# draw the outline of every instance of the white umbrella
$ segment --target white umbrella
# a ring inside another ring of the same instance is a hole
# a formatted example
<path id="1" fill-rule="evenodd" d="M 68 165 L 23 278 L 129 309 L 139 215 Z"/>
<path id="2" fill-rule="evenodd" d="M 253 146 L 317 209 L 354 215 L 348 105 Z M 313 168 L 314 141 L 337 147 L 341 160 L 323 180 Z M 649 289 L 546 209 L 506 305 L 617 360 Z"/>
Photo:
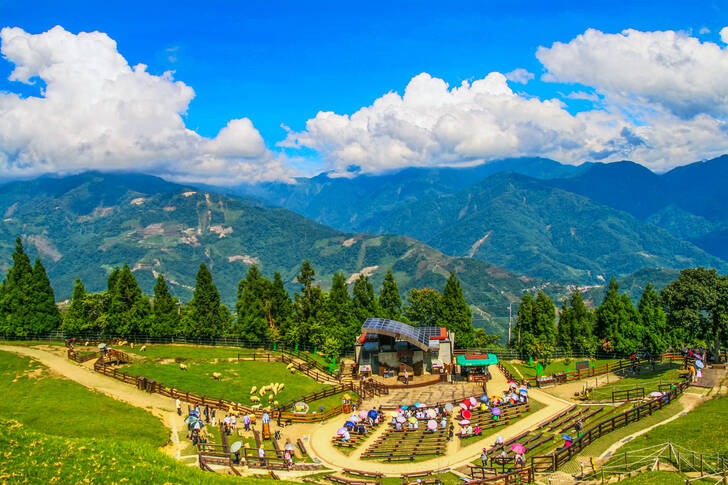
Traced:
<path id="1" fill-rule="evenodd" d="M 296 445 L 292 443 L 288 442 L 290 443 L 286 443 L 284 447 L 284 450 L 291 451 L 295 451 L 296 449 Z"/>
<path id="2" fill-rule="evenodd" d="M 240 450 L 241 449 L 243 444 L 242 441 L 235 441 L 230 447 L 230 452 L 234 453 Z"/>
<path id="3" fill-rule="evenodd" d="M 429 418 L 433 419 L 437 417 L 437 414 L 435 410 L 433 409 L 428 409 L 426 413 Z"/>
<path id="4" fill-rule="evenodd" d="M 397 422 L 401 423 L 405 423 L 406 422 L 406 418 L 404 416 L 400 416 L 397 418 Z"/>
<path id="5" fill-rule="evenodd" d="M 453 411 L 454 407 L 452 403 L 448 403 L 444 406 L 446 411 L 450 413 L 451 412 Z"/>
<path id="6" fill-rule="evenodd" d="M 101 343 L 96 346 L 100 349 L 104 348 L 105 346 L 106 348 L 106 344 L 105 343 Z"/>
<path id="7" fill-rule="evenodd" d="M 659 397 L 663 396 L 663 393 L 658 391 L 654 391 L 649 394 L 649 396 L 654 397 Z"/>

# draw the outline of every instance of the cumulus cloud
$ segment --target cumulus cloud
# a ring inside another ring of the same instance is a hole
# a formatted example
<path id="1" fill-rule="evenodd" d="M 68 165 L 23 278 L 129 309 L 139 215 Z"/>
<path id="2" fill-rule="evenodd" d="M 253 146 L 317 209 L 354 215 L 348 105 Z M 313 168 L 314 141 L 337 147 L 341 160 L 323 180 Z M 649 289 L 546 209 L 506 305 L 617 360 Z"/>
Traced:
<path id="1" fill-rule="evenodd" d="M 728 44 L 728 25 L 727 27 L 723 27 L 720 32 L 720 36 L 722 41 L 727 44 Z"/>
<path id="2" fill-rule="evenodd" d="M 523 84 L 527 84 L 530 80 L 534 78 L 534 74 L 525 69 L 521 68 L 518 68 L 504 75 L 510 81 Z"/>
<path id="3" fill-rule="evenodd" d="M 590 29 L 567 43 L 556 42 L 550 48 L 540 47 L 536 55 L 547 70 L 543 80 L 570 83 L 577 83 L 593 87 L 610 101 L 625 107 L 632 105 L 654 105 L 682 118 L 689 118 L 705 112 L 719 117 L 728 114 L 728 50 L 710 42 L 703 42 L 684 33 L 671 31 L 657 32 L 643 32 L 630 29 L 618 34 L 606 34 L 598 30 Z"/>
<path id="4" fill-rule="evenodd" d="M 29 176 L 51 172 L 69 172 L 91 169 L 113 170 L 121 169 L 150 171 L 176 180 L 192 180 L 228 184 L 236 182 L 287 178 L 291 175 L 282 157 L 267 150 L 259 133 L 248 118 L 232 120 L 212 140 L 186 128 L 183 117 L 194 94 L 193 89 L 182 82 L 174 80 L 170 71 L 160 75 L 149 74 L 142 63 L 131 67 L 117 50 L 116 43 L 105 34 L 97 32 L 73 34 L 58 26 L 45 33 L 32 35 L 19 28 L 5 28 L 0 31 L 0 52 L 14 67 L 9 80 L 32 84 L 41 81 L 44 85 L 40 96 L 23 97 L 14 93 L 0 93 L 0 170 L 7 176 Z"/>

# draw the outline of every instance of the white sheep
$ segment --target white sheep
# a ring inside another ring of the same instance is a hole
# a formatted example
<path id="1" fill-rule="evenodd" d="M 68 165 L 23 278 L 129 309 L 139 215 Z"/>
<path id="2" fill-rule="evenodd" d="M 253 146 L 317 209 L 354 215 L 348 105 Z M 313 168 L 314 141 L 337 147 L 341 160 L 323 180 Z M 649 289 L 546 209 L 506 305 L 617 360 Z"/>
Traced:
<path id="1" fill-rule="evenodd" d="M 144 352 L 146 349 L 146 345 L 144 345 L 140 348 L 140 352 Z"/>
<path id="2" fill-rule="evenodd" d="M 188 368 L 186 364 L 180 363 L 179 366 L 180 370 L 186 371 Z"/>
<path id="3" fill-rule="evenodd" d="M 257 389 L 257 386 L 252 386 L 251 391 L 250 389 L 250 394 L 252 394 L 256 393 Z"/>
<path id="4" fill-rule="evenodd" d="M 261 397 L 265 395 L 266 391 L 266 389 L 265 388 L 261 388 L 259 392 L 258 393 Z"/>
<path id="5" fill-rule="evenodd" d="M 291 368 L 290 370 L 291 374 L 295 374 L 296 373 L 296 369 L 295 368 Z"/>
<path id="6" fill-rule="evenodd" d="M 213 372 L 212 374 L 212 378 L 215 380 L 220 380 L 222 376 L 222 374 L 218 372 Z"/>
<path id="7" fill-rule="evenodd" d="M 256 410 L 260 409 L 261 405 L 260 404 L 256 404 L 250 407 L 255 410 Z"/>
<path id="8" fill-rule="evenodd" d="M 134 347 L 134 345 L 133 341 L 130 345 L 130 346 L 133 350 Z M 125 340 L 121 345 L 124 346 L 122 345 L 126 345 L 127 342 Z"/>
<path id="9" fill-rule="evenodd" d="M 257 396 L 251 396 L 250 399 L 251 402 L 255 403 L 260 402 L 260 398 Z"/>
<path id="10" fill-rule="evenodd" d="M 274 400 L 274 396 L 275 395 L 272 394 L 268 395 L 268 401 L 269 403 L 273 401 Z"/>
<path id="11" fill-rule="evenodd" d="M 277 401 L 274 401 L 273 405 L 276 407 L 279 407 L 279 401 L 275 400 Z"/>
<path id="12" fill-rule="evenodd" d="M 283 390 L 285 386 L 285 384 L 284 383 L 280 383 L 279 386 L 279 392 Z"/>

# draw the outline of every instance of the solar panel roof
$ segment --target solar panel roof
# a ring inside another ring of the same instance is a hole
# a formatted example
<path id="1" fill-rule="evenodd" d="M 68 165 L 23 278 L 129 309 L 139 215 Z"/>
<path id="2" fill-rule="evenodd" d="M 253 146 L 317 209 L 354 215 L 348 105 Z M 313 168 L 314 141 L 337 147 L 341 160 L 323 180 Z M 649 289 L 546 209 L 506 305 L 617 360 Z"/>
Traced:
<path id="1" fill-rule="evenodd" d="M 364 323 L 362 327 L 362 332 L 386 335 L 404 340 L 424 350 L 435 349 L 439 347 L 439 341 L 431 341 L 431 337 L 435 337 L 440 335 L 441 331 L 439 327 L 414 327 L 405 323 L 393 320 L 377 318 L 369 318 Z"/>

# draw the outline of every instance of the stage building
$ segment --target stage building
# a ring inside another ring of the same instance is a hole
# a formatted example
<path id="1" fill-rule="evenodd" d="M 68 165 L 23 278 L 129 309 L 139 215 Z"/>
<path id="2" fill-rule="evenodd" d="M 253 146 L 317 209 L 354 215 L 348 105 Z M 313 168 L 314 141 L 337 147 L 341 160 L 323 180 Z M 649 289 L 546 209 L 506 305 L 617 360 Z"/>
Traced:
<path id="1" fill-rule="evenodd" d="M 453 347 L 455 335 L 443 327 L 416 327 L 397 321 L 378 318 L 369 318 L 363 324 L 360 336 L 355 345 L 355 358 L 360 376 L 371 374 L 387 377 L 401 376 L 405 369 L 413 375 L 421 376 L 425 373 L 442 374 L 452 367 L 454 351 Z"/>

